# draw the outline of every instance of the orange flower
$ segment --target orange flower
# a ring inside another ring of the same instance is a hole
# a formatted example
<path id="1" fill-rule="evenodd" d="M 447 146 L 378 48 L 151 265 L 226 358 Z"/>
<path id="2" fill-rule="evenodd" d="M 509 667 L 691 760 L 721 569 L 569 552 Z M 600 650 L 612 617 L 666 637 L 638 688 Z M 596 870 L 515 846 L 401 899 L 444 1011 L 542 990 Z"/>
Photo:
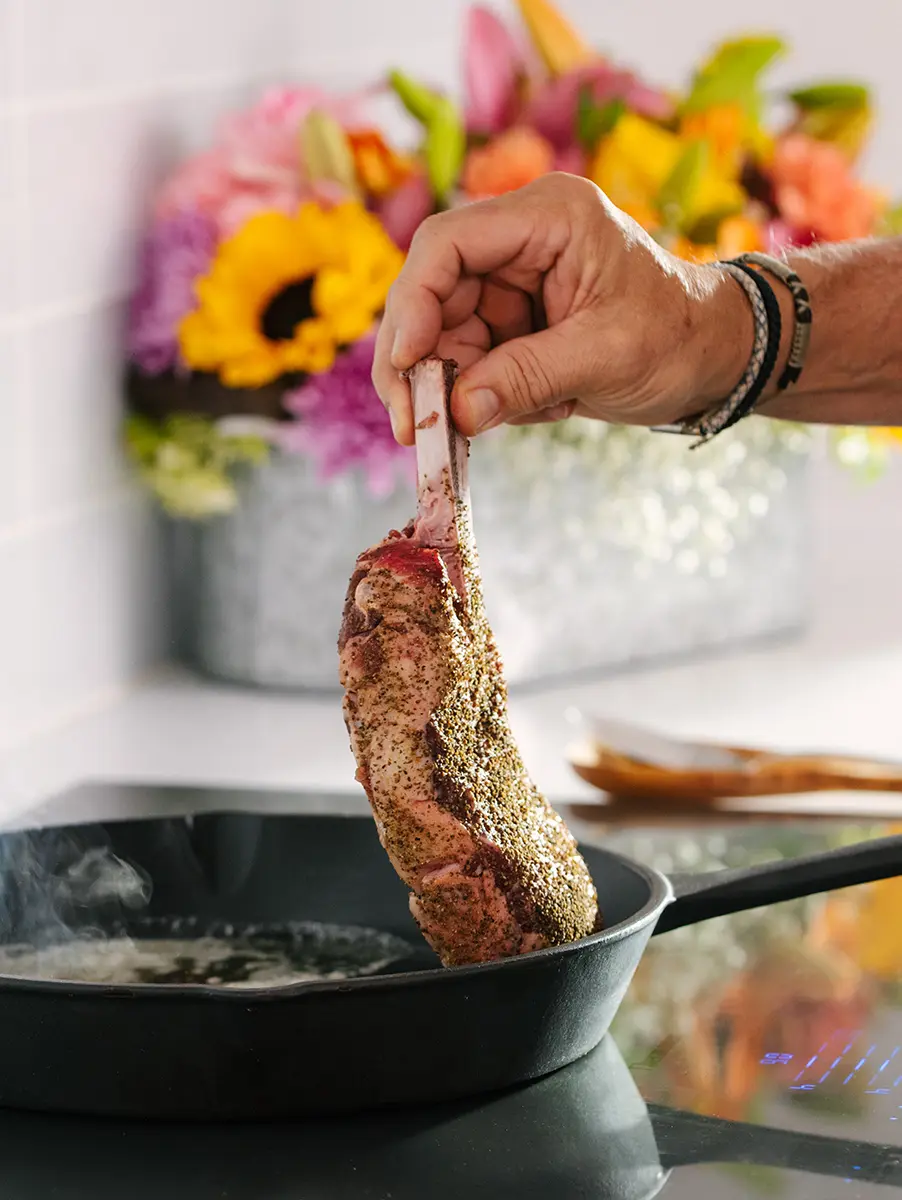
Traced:
<path id="1" fill-rule="evenodd" d="M 472 198 L 495 196 L 516 189 L 551 171 L 554 165 L 554 150 L 549 142 L 529 128 L 512 128 L 483 147 L 471 150 L 467 157 L 463 175 L 463 189 Z"/>
<path id="2" fill-rule="evenodd" d="M 761 229 L 755 222 L 744 216 L 735 216 L 724 219 L 719 228 L 717 238 L 717 246 L 718 254 L 721 259 L 730 259 L 744 253 L 762 251 L 765 247 Z"/>
<path id="3" fill-rule="evenodd" d="M 710 145 L 713 164 L 718 170 L 730 174 L 736 173 L 739 169 L 741 152 L 746 133 L 747 119 L 741 106 L 737 104 L 725 104 L 685 116 L 682 120 L 680 130 L 682 137 L 689 141 L 704 140 Z"/>
<path id="4" fill-rule="evenodd" d="M 772 153 L 772 139 L 768 133 L 752 120 L 739 104 L 721 104 L 683 117 L 680 126 L 680 136 L 687 140 L 701 140 L 706 142 L 710 148 L 713 168 L 720 174 L 731 178 L 739 174 L 745 153 L 750 151 L 758 161 L 769 161 Z"/>
<path id="5" fill-rule="evenodd" d="M 349 131 L 347 136 L 353 157 L 358 180 L 363 188 L 371 195 L 381 197 L 393 191 L 407 180 L 413 172 L 413 166 L 409 159 L 394 152 L 388 145 L 378 131 L 371 129 Z"/>
<path id="6" fill-rule="evenodd" d="M 675 239 L 670 248 L 673 254 L 682 259 L 696 263 L 713 263 L 720 257 L 717 246 L 708 244 L 697 244 L 682 236 Z"/>
<path id="7" fill-rule="evenodd" d="M 848 159 L 836 146 L 797 133 L 786 136 L 777 143 L 771 168 L 780 215 L 790 226 L 802 231 L 811 231 L 819 240 L 842 241 L 871 236 L 883 206 L 879 197 L 852 176 Z"/>

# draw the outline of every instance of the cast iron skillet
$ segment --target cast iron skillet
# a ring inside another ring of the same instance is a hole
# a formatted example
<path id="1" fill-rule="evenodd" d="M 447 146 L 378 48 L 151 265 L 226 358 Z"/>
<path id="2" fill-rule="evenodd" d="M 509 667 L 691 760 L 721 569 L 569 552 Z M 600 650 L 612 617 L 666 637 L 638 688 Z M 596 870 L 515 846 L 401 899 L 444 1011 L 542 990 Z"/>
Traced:
<path id="1" fill-rule="evenodd" d="M 170 985 L 104 986 L 0 978 L 0 1106 L 35 1110 L 173 1119 L 270 1119 L 450 1100 L 534 1080 L 578 1059 L 599 1044 L 610 1024 L 651 935 L 730 912 L 895 875 L 902 864 L 902 837 L 889 838 L 812 857 L 736 871 L 671 880 L 616 853 L 584 846 L 608 925 L 604 932 L 569 945 L 486 965 L 450 970 L 438 968 L 408 913 L 406 891 L 392 872 L 369 818 L 313 815 L 269 816 L 221 812 L 194 819 L 158 819 L 15 833 L 0 838 L 5 920 L 0 941 L 46 940 L 59 925 L 100 927 L 122 918 L 122 912 L 105 901 L 70 911 L 47 912 L 48 878 L 73 854 L 104 845 L 151 876 L 154 891 L 146 916 L 191 917 L 199 930 L 208 922 L 261 923 L 275 927 L 294 919 L 362 925 L 401 935 L 411 943 L 411 958 L 382 976 L 250 991 Z"/>
<path id="2" fill-rule="evenodd" d="M 696 1163 L 743 1163 L 902 1188 L 902 1159 L 898 1148 L 757 1126 L 646 1105 L 610 1036 L 593 1051 L 569 1068 L 530 1085 L 475 1099 L 292 1123 L 198 1125 L 0 1113 L 0 1145 L 4 1200 L 89 1197 L 93 1200 L 221 1200 L 283 1200 L 287 1197 L 327 1197 L 331 1200 L 462 1200 L 649 1200 L 659 1194 L 672 1170 Z"/>

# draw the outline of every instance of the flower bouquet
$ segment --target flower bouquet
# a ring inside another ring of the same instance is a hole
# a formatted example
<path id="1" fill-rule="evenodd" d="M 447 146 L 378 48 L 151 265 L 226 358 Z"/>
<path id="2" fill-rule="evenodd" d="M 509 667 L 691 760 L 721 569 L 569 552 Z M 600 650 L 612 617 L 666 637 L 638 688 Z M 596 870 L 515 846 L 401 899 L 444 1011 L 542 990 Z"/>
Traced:
<path id="1" fill-rule="evenodd" d="M 680 95 L 655 87 L 591 48 L 545 0 L 518 0 L 522 26 L 510 29 L 491 10 L 476 5 L 466 15 L 461 103 L 401 70 L 354 96 L 335 96 L 301 86 L 268 91 L 253 107 L 226 120 L 210 149 L 180 165 L 160 190 L 142 249 L 128 328 L 128 449 L 141 477 L 171 517 L 216 519 L 194 523 L 205 581 L 200 657 L 212 671 L 262 682 L 323 682 L 332 678 L 332 630 L 354 553 L 410 514 L 412 453 L 398 446 L 370 381 L 375 332 L 386 297 L 418 225 L 434 212 L 514 189 L 553 169 L 585 174 L 672 251 L 704 262 L 750 250 L 865 236 L 894 228 L 899 215 L 854 173 L 872 115 L 867 89 L 851 83 L 817 85 L 772 98 L 765 90 L 766 69 L 785 49 L 776 37 L 747 37 L 719 46 Z M 689 456 L 681 440 L 587 422 L 510 429 L 480 440 L 473 462 L 487 590 L 510 673 L 516 680 L 796 626 L 805 612 L 801 478 L 810 435 L 803 428 L 758 421 Z M 839 439 L 845 459 L 870 464 L 891 442 L 888 432 Z M 413 134 L 395 137 L 372 113 L 389 98 Z M 773 99 L 787 114 L 776 122 Z"/>

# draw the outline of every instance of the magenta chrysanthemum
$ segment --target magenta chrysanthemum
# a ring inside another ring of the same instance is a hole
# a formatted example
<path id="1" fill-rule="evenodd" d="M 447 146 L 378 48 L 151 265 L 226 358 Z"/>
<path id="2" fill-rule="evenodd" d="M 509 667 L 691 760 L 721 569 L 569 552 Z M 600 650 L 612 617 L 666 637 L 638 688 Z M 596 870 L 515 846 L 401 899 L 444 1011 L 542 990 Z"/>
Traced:
<path id="1" fill-rule="evenodd" d="M 322 478 L 327 479 L 356 466 L 365 473 L 371 492 L 376 496 L 388 495 L 401 477 L 416 478 L 413 452 L 394 441 L 389 419 L 373 387 L 371 379 L 375 339 L 371 336 L 363 339 L 341 354 L 330 371 L 314 376 L 301 387 L 285 396 L 285 408 L 299 419 L 283 428 L 280 434 L 281 445 L 289 451 L 307 454 L 317 463 Z"/>
<path id="2" fill-rule="evenodd" d="M 128 334 L 128 354 L 132 361 L 148 374 L 160 374 L 176 366 L 179 361 L 178 329 L 181 319 L 196 306 L 195 283 L 207 270 L 217 246 L 216 224 L 207 216 L 195 211 L 183 211 L 156 222 L 145 237 L 140 255 L 138 284 L 130 306 Z"/>

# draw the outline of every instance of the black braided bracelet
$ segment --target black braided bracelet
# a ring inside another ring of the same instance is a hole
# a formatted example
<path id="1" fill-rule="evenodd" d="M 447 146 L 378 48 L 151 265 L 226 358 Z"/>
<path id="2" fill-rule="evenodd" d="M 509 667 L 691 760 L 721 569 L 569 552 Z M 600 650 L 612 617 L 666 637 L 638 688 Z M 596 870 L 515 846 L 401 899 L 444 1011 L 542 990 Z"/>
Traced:
<path id="1" fill-rule="evenodd" d="M 737 265 L 751 264 L 767 271 L 778 279 L 790 291 L 793 301 L 795 322 L 787 364 L 777 383 L 778 390 L 784 390 L 798 381 L 804 365 L 810 341 L 812 322 L 812 310 L 808 291 L 799 276 L 784 262 L 769 255 L 753 252 L 740 255 L 735 261 Z"/>
<path id="2" fill-rule="evenodd" d="M 760 371 L 748 393 L 730 417 L 724 428 L 729 428 L 753 412 L 773 374 L 778 357 L 782 334 L 782 317 L 778 300 L 773 288 L 761 273 L 740 260 L 732 260 L 733 264 L 746 274 L 754 283 L 760 294 L 766 311 L 768 325 L 766 350 Z"/>

